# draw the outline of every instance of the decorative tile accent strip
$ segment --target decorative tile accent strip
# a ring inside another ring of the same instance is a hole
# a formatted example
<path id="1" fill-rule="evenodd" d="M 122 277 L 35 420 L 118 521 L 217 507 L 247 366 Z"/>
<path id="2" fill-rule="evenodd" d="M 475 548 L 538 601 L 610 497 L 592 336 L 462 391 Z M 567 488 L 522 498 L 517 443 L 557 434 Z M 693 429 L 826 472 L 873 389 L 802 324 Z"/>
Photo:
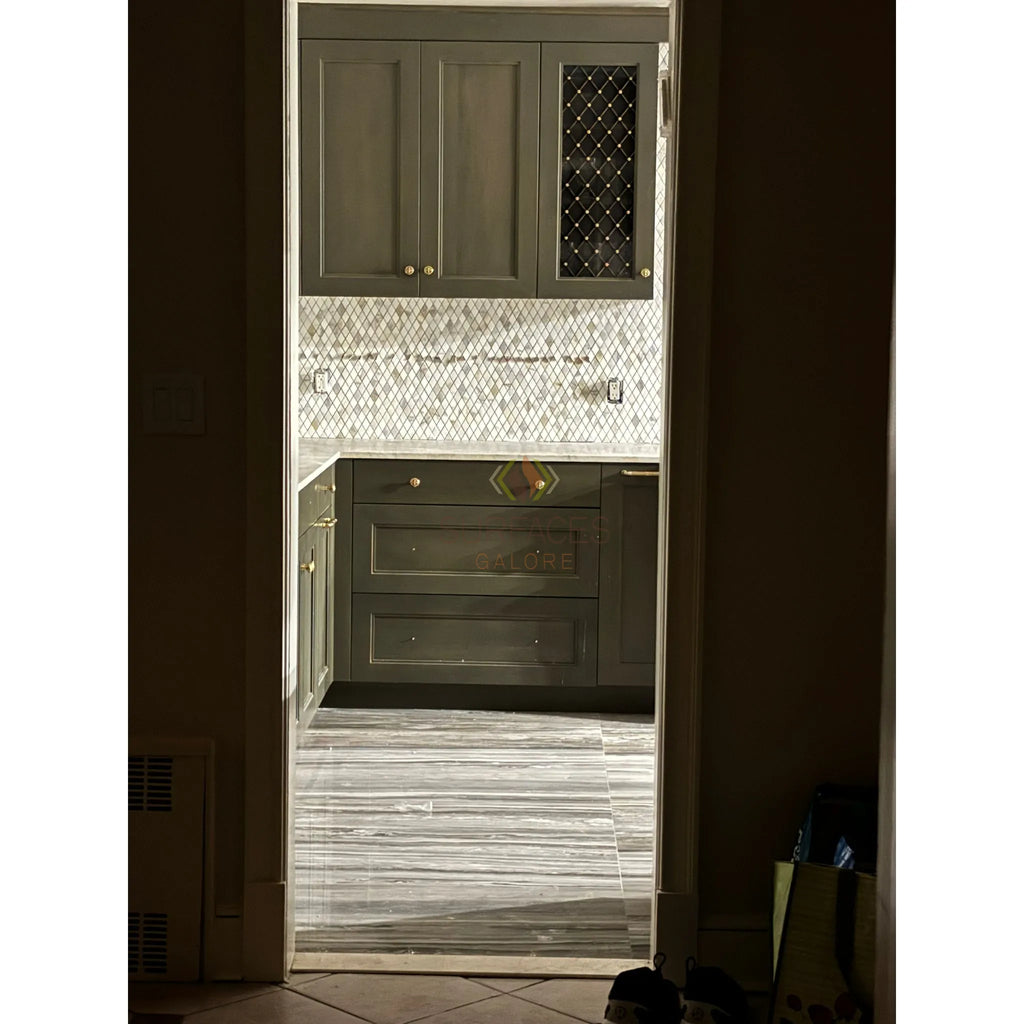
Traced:
<path id="1" fill-rule="evenodd" d="M 663 285 L 666 141 L 659 134 L 656 177 L 654 283 L 652 300 L 355 298 L 302 296 L 299 301 L 299 432 L 302 437 L 401 440 L 658 444 L 661 436 Z M 609 404 L 604 396 L 609 377 L 623 380 L 623 404 Z M 327 394 L 313 393 L 313 372 L 326 370 Z M 661 66 L 667 67 L 667 46 L 661 46 Z"/>

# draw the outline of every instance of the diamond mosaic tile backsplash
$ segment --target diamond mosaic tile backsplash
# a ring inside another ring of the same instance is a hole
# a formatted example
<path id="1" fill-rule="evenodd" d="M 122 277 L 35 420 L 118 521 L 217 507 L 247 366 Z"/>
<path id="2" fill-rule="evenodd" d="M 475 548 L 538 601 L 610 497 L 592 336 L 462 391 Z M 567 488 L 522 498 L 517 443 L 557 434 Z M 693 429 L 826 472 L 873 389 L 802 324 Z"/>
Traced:
<path id="1" fill-rule="evenodd" d="M 652 300 L 347 298 L 343 297 L 301 297 L 299 301 L 299 432 L 302 437 L 469 442 L 507 441 L 594 442 L 647 445 L 660 443 L 662 388 L 662 299 L 666 142 L 659 135 L 656 183 L 654 285 Z M 623 404 L 609 404 L 605 398 L 608 378 L 623 380 Z M 327 394 L 313 392 L 313 371 L 327 371 Z"/>

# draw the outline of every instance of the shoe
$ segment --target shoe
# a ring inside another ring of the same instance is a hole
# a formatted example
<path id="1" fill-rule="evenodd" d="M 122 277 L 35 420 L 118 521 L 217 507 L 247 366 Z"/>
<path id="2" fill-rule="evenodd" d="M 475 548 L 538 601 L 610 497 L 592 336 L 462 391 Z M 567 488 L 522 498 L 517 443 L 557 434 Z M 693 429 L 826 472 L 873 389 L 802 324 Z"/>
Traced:
<path id="1" fill-rule="evenodd" d="M 687 961 L 687 974 L 682 993 L 682 1021 L 688 1024 L 746 1024 L 748 1017 L 748 1008 L 746 998 L 741 986 L 721 969 L 714 967 L 699 967 L 691 956 Z"/>
<path id="2" fill-rule="evenodd" d="M 658 952 L 653 959 L 654 969 L 643 967 L 622 972 L 616 977 L 610 990 L 604 1018 L 605 1024 L 679 1024 L 681 1016 L 678 988 L 670 981 L 662 976 L 661 968 L 665 961 L 665 955 Z"/>

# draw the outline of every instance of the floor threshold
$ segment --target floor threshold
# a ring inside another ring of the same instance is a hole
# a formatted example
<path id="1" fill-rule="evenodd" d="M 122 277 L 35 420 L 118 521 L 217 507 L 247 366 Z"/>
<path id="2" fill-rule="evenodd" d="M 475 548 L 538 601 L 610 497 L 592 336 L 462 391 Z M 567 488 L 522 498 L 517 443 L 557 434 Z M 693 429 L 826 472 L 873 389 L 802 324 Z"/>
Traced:
<path id="1" fill-rule="evenodd" d="M 495 955 L 393 954 L 332 952 L 295 952 L 291 972 L 374 973 L 500 977 L 573 978 L 613 978 L 622 971 L 649 965 L 647 960 L 570 957 L 512 956 Z"/>

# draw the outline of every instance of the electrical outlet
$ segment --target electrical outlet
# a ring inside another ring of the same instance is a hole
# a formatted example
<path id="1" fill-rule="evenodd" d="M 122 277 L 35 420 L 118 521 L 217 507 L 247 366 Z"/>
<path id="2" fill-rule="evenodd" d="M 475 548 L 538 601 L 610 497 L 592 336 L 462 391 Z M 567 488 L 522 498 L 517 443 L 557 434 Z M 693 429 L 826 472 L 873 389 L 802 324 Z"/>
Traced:
<path id="1" fill-rule="evenodd" d="M 327 372 L 324 370 L 317 370 L 313 372 L 313 389 L 315 394 L 327 394 Z"/>
<path id="2" fill-rule="evenodd" d="M 607 402 L 614 404 L 621 404 L 623 400 L 623 391 L 621 379 L 616 378 L 612 378 L 607 380 L 607 387 L 606 396 Z"/>

